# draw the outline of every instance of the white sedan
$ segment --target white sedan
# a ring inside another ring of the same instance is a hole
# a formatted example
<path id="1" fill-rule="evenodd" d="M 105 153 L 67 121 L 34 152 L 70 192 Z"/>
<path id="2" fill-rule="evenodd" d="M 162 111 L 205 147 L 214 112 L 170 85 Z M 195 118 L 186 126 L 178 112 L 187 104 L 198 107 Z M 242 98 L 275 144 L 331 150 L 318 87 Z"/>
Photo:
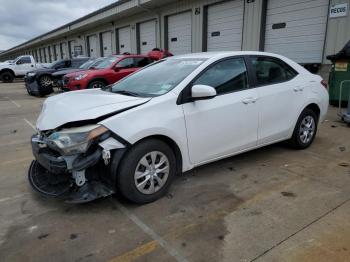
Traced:
<path id="1" fill-rule="evenodd" d="M 37 122 L 38 133 L 32 137 L 32 145 L 35 158 L 29 170 L 29 180 L 34 189 L 47 196 L 60 197 L 64 200 L 77 203 L 90 201 L 119 191 L 126 198 L 137 203 L 146 203 L 156 200 L 166 193 L 175 175 L 201 165 L 274 143 L 287 140 L 297 149 L 305 149 L 311 145 L 316 135 L 318 125 L 325 117 L 328 106 L 328 94 L 325 83 L 319 76 L 312 74 L 296 63 L 282 56 L 261 52 L 217 52 L 192 54 L 171 57 L 155 63 L 104 89 L 85 90 L 61 94 L 47 99 Z"/>

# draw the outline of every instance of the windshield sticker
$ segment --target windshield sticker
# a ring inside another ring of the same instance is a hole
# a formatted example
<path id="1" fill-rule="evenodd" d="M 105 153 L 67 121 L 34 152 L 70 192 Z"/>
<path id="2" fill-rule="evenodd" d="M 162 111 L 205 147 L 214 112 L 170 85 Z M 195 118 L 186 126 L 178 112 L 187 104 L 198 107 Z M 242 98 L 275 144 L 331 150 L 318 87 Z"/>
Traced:
<path id="1" fill-rule="evenodd" d="M 186 66 L 188 65 L 193 66 L 200 65 L 203 61 L 198 60 L 195 60 L 191 61 L 182 61 L 178 64 L 181 65 Z"/>

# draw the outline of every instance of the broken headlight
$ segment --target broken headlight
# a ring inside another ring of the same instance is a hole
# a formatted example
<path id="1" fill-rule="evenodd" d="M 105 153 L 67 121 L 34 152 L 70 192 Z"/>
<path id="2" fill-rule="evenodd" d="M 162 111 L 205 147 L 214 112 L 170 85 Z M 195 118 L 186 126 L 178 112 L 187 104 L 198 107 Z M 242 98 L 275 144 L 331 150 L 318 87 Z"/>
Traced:
<path id="1" fill-rule="evenodd" d="M 59 149 L 65 155 L 71 155 L 81 153 L 85 153 L 93 140 L 100 136 L 109 130 L 103 126 L 99 125 L 89 125 L 87 126 L 74 128 L 64 129 L 60 131 L 52 133 L 48 138 L 49 142 Z"/>

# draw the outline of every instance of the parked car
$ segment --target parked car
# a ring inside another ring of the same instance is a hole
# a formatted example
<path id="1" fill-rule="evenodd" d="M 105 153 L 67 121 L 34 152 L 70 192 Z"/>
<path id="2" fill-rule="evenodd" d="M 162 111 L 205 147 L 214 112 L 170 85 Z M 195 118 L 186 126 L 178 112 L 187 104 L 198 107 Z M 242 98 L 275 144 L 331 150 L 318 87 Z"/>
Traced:
<path id="1" fill-rule="evenodd" d="M 147 203 L 162 197 L 169 188 L 175 175 L 201 165 L 274 143 L 286 140 L 297 149 L 304 149 L 310 146 L 315 138 L 318 124 L 325 119 L 328 106 L 328 94 L 324 80 L 319 75 L 314 75 L 296 63 L 282 56 L 263 52 L 242 52 L 193 53 L 161 60 L 125 78 L 114 85 L 103 89 L 85 90 L 57 95 L 46 100 L 36 125 L 38 132 L 32 138 L 32 146 L 35 159 L 29 168 L 29 181 L 34 189 L 47 196 L 59 197 L 75 203 L 88 201 L 111 194 L 117 191 L 131 201 L 138 203 Z"/>
<path id="2" fill-rule="evenodd" d="M 52 73 L 69 68 L 78 68 L 87 61 L 90 59 L 87 57 L 80 58 L 65 59 L 53 62 L 50 66 L 28 72 L 25 77 L 25 86 L 27 90 L 28 94 L 33 95 L 44 96 L 49 94 L 53 92 L 53 88 L 56 82 L 53 82 Z"/>
<path id="3" fill-rule="evenodd" d="M 87 61 L 83 64 L 77 68 L 73 68 L 63 69 L 56 72 L 52 73 L 52 79 L 55 84 L 54 85 L 62 89 L 63 87 L 63 77 L 67 74 L 73 73 L 76 72 L 80 72 L 85 71 L 89 69 L 93 69 L 105 59 L 107 59 L 105 57 L 101 57 L 99 58 L 92 58 Z"/>
<path id="4" fill-rule="evenodd" d="M 44 64 L 42 64 L 36 63 L 33 57 L 29 55 L 24 55 L 26 56 L 20 56 L 18 57 L 14 60 L 10 60 L 3 63 L 0 63 L 0 81 L 4 82 L 9 83 L 13 82 L 15 78 L 21 78 L 25 76 L 27 72 L 31 71 L 34 69 L 40 68 L 44 67 Z"/>
<path id="5" fill-rule="evenodd" d="M 145 55 L 137 55 L 127 54 L 125 55 L 114 55 L 110 56 L 106 59 L 97 65 L 93 69 L 82 72 L 77 72 L 65 75 L 63 80 L 64 84 L 63 90 L 67 91 L 71 91 L 84 89 L 91 88 L 101 88 L 108 85 L 116 82 L 128 75 L 136 71 L 142 67 L 148 65 L 154 61 Z"/>

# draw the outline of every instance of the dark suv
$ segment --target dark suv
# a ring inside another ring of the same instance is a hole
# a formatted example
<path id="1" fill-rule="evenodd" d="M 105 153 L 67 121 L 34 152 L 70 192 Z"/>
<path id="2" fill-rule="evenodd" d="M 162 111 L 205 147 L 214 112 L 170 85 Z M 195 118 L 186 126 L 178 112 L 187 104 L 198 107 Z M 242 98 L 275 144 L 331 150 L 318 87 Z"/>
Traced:
<path id="1" fill-rule="evenodd" d="M 47 68 L 42 68 L 28 72 L 25 77 L 25 85 L 29 95 L 45 96 L 53 92 L 53 87 L 55 86 L 55 82 L 53 81 L 52 74 L 58 71 L 70 68 L 78 68 L 90 59 L 87 56 L 82 58 L 65 59 L 57 61 L 51 63 Z"/>

